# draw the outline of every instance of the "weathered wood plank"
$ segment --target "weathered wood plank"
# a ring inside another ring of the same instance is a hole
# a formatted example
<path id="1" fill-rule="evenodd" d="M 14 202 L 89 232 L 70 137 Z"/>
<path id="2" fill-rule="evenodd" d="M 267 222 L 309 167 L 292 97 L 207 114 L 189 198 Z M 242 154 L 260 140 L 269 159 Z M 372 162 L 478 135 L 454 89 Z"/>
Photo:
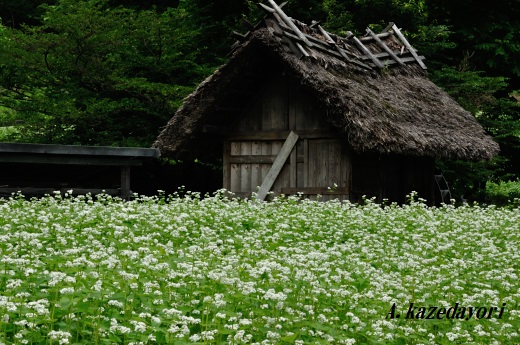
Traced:
<path id="1" fill-rule="evenodd" d="M 334 142 L 333 145 L 334 148 L 330 154 L 332 158 L 332 168 L 334 172 L 334 180 L 329 181 L 331 187 L 336 183 L 338 187 L 346 187 L 345 179 L 342 174 L 343 169 L 341 168 L 346 164 L 345 157 L 342 147 L 340 142 Z"/>
<path id="2" fill-rule="evenodd" d="M 338 57 L 339 59 L 343 58 L 341 54 L 335 50 L 331 49 L 326 43 L 316 38 L 307 35 L 307 38 L 314 42 L 314 48 L 315 48 L 324 52 L 329 53 Z M 282 28 L 284 31 L 283 35 L 293 40 L 297 41 L 301 41 L 299 37 L 289 32 L 285 31 L 285 29 L 282 25 Z M 348 62 L 355 64 L 360 67 L 370 70 L 373 68 L 361 62 L 354 59 L 352 59 Z M 346 50 L 340 47 L 345 54 L 350 55 L 354 58 L 358 58 L 357 56 Z M 278 36 L 280 34 L 274 33 Z"/>
<path id="3" fill-rule="evenodd" d="M 9 196 L 15 193 L 21 192 L 25 196 L 35 196 L 39 195 L 43 196 L 47 194 L 52 195 L 56 192 L 60 192 L 63 196 L 66 192 L 67 193 L 72 190 L 71 195 L 84 195 L 89 193 L 93 195 L 102 194 L 107 194 L 113 196 L 121 196 L 121 190 L 119 189 L 82 188 L 77 188 L 71 187 L 63 188 L 41 187 L 0 187 L 0 196 Z"/>
<path id="4" fill-rule="evenodd" d="M 89 156 L 113 156 L 112 159 L 119 157 L 125 157 L 129 158 L 138 157 L 148 157 L 153 158 L 161 156 L 158 148 L 140 148 L 118 147 L 96 146 L 56 145 L 58 144 L 40 144 L 18 143 L 0 143 L 0 152 L 13 154 L 17 153 L 26 154 L 66 155 Z"/>
<path id="5" fill-rule="evenodd" d="M 264 180 L 261 186 L 257 196 L 259 200 L 264 200 L 279 174 L 283 167 L 286 161 L 298 140 L 299 136 L 295 132 L 291 131 L 291 132 L 284 143 L 276 159 Z"/>
<path id="6" fill-rule="evenodd" d="M 259 131 L 257 132 L 250 131 L 246 132 L 241 132 L 232 134 L 227 137 L 228 140 L 233 141 L 250 141 L 269 140 L 267 141 L 284 140 L 291 131 Z M 297 129 L 296 131 L 301 139 L 337 138 L 338 134 L 324 129 Z M 321 126 L 321 123 L 319 124 L 311 119 L 307 120 L 306 118 L 300 119 L 298 116 L 297 121 L 297 127 L 306 126 Z M 320 116 L 318 113 L 316 117 Z"/>
<path id="7" fill-rule="evenodd" d="M 263 111 L 262 122 L 262 130 L 277 131 L 288 131 L 288 86 L 286 78 L 280 76 L 275 78 L 268 88 L 262 98 L 262 107 Z"/>
<path id="8" fill-rule="evenodd" d="M 259 155 L 257 156 L 231 156 L 229 159 L 229 163 L 234 164 L 273 164 L 277 156 L 275 155 Z"/>
<path id="9" fill-rule="evenodd" d="M 303 176 L 303 186 L 308 188 L 309 184 L 309 139 L 304 139 L 303 143 L 304 147 L 303 149 L 304 151 Z"/>
<path id="10" fill-rule="evenodd" d="M 279 174 L 270 190 L 275 194 L 273 195 L 277 195 L 281 194 L 281 189 L 283 188 L 290 187 L 289 182 L 290 184 L 290 168 L 286 161 L 286 164 L 283 165 L 282 169 Z"/>
<path id="11" fill-rule="evenodd" d="M 386 38 L 392 35 L 388 32 L 383 32 L 375 35 L 380 39 Z M 367 42 L 369 42 L 375 39 L 370 35 L 371 36 L 367 36 L 359 38 L 360 41 L 364 43 Z"/>
<path id="12" fill-rule="evenodd" d="M 279 141 L 275 141 L 271 143 L 271 151 L 273 155 L 278 155 L 280 151 L 283 146 L 284 142 Z"/>
<path id="13" fill-rule="evenodd" d="M 409 57 L 403 57 L 399 59 L 404 63 L 415 61 L 417 60 L 413 57 L 411 56 Z M 391 59 L 386 60 L 382 61 L 385 65 L 386 66 L 397 64 L 397 62 Z M 420 59 L 424 61 L 425 57 L 421 55 L 422 56 L 419 56 Z M 363 59 L 367 59 L 369 58 L 363 57 L 361 58 Z M 387 53 L 383 53 L 381 54 L 385 54 Z M 378 55 L 380 55 L 379 53 Z M 371 62 L 370 63 L 371 65 Z"/>
<path id="14" fill-rule="evenodd" d="M 266 26 L 272 30 L 273 31 L 279 34 L 283 34 L 283 30 L 275 20 L 269 18 L 265 20 Z"/>
<path id="15" fill-rule="evenodd" d="M 272 143 L 270 142 L 264 142 L 266 141 L 262 142 L 262 156 L 272 155 Z M 271 164 L 262 164 L 261 167 L 261 180 L 259 184 L 260 185 L 261 185 L 261 181 L 263 181 L 269 170 L 271 166 Z"/>
<path id="16" fill-rule="evenodd" d="M 298 28 L 294 23 L 273 0 L 268 0 L 271 6 L 280 17 L 287 26 L 289 26 L 298 37 L 303 40 L 303 41 L 308 47 L 312 47 L 313 45 Z"/>
<path id="17" fill-rule="evenodd" d="M 258 159 L 262 154 L 262 142 L 252 142 L 251 158 L 253 161 L 251 167 L 251 183 L 252 191 L 256 192 L 262 181 L 262 169 L 261 164 L 264 162 L 259 162 Z M 275 157 L 273 157 L 271 162 L 266 162 L 272 164 L 274 161 Z"/>
<path id="18" fill-rule="evenodd" d="M 303 55 L 303 56 L 308 57 L 310 57 L 309 51 L 308 53 L 299 42 L 296 42 L 296 45 Z"/>
<path id="19" fill-rule="evenodd" d="M 297 152 L 296 148 L 291 151 L 290 158 L 290 166 L 289 164 L 290 173 L 289 186 L 292 187 L 296 187 L 297 185 Z"/>
<path id="20" fill-rule="evenodd" d="M 348 188 L 333 188 L 329 189 L 324 187 L 318 187 L 294 188 L 290 187 L 288 188 L 282 188 L 282 194 L 291 195 L 301 193 L 305 195 L 348 195 Z"/>
<path id="21" fill-rule="evenodd" d="M 224 141 L 223 146 L 223 188 L 227 190 L 230 190 L 231 186 L 231 168 L 230 164 L 231 164 L 230 160 L 231 150 L 231 145 L 229 141 Z"/>
<path id="22" fill-rule="evenodd" d="M 365 55 L 369 57 L 376 66 L 380 68 L 384 68 L 384 66 L 370 51 L 367 47 L 365 47 L 363 43 L 349 31 L 347 34 L 352 37 L 350 38 L 354 43 Z"/>
<path id="23" fill-rule="evenodd" d="M 318 27 L 319 30 L 326 39 L 328 44 L 329 43 L 332 44 L 335 48 L 341 55 L 343 58 L 349 62 L 351 62 L 351 60 L 343 50 L 344 49 L 341 49 L 331 37 L 328 32 L 323 29 L 319 24 Z"/>
<path id="24" fill-rule="evenodd" d="M 246 164 L 240 164 L 240 176 L 241 184 L 240 191 L 244 192 L 248 192 L 248 191 L 252 192 L 253 190 L 251 186 L 251 164 L 244 163 Z M 251 152 L 252 142 L 242 142 L 241 145 L 240 156 L 246 157 L 251 156 Z"/>
<path id="25" fill-rule="evenodd" d="M 244 34 L 238 33 L 240 32 L 232 31 L 232 36 L 233 36 L 238 39 L 242 41 L 246 40 L 249 36 L 251 33 L 252 32 L 248 31 Z"/>
<path id="26" fill-rule="evenodd" d="M 230 143 L 230 154 L 233 156 L 240 155 L 241 143 L 236 141 Z"/>
<path id="27" fill-rule="evenodd" d="M 276 11 L 272 8 L 261 3 L 258 3 L 258 5 L 262 7 L 265 10 L 270 13 L 275 13 Z"/>
<path id="28" fill-rule="evenodd" d="M 0 155 L 0 163 L 21 163 L 44 164 L 73 165 L 102 166 L 141 166 L 143 163 L 143 159 L 127 157 L 103 156 L 79 156 L 63 154 L 64 155 L 30 154 L 10 154 L 6 155 Z"/>
<path id="29" fill-rule="evenodd" d="M 231 168 L 230 170 L 231 174 L 230 183 L 231 186 L 230 191 L 235 193 L 240 191 L 241 186 L 240 175 L 241 170 L 240 169 L 240 165 L 238 164 L 231 164 Z"/>
<path id="30" fill-rule="evenodd" d="M 423 69 L 427 69 L 426 65 L 422 62 L 422 60 L 418 55 L 413 47 L 412 47 L 404 36 L 399 29 L 395 24 L 393 24 L 392 29 L 405 46 L 408 49 L 415 59 Z"/>
<path id="31" fill-rule="evenodd" d="M 370 29 L 368 27 L 366 30 L 369 35 L 378 43 L 378 45 L 384 49 L 397 63 L 403 66 L 404 64 L 399 57 L 397 57 L 393 51 Z"/>

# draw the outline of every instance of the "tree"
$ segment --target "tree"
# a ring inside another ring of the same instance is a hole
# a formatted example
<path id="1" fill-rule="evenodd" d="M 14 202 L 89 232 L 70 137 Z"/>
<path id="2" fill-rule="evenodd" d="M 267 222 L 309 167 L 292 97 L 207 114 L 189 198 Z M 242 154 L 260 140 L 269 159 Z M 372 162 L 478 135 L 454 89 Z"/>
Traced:
<path id="1" fill-rule="evenodd" d="M 160 127 L 166 123 L 182 100 L 204 76 L 209 73 L 210 68 L 195 63 L 200 53 L 193 38 L 200 32 L 191 23 L 185 10 L 170 8 L 160 13 L 154 10 L 136 11 L 120 7 L 110 8 L 106 0 L 58 0 L 55 5 L 43 5 L 42 26 L 24 25 L 21 30 L 5 27 L 0 28 L 0 105 L 15 110 L 16 119 L 22 121 L 16 140 L 51 143 L 121 145 L 150 145 L 158 133 Z"/>

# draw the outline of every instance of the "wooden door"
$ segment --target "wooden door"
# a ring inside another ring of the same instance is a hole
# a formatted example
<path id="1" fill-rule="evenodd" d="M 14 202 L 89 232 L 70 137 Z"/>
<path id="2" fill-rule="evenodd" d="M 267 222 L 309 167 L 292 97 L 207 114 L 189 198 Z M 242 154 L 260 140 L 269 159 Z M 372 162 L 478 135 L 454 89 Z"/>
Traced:
<path id="1" fill-rule="evenodd" d="M 302 193 L 313 198 L 319 194 L 326 200 L 335 198 L 348 199 L 350 183 L 350 166 L 349 155 L 343 144 L 337 139 L 326 138 L 322 139 L 311 139 L 303 137 L 293 148 L 270 190 L 276 195 Z M 272 166 L 284 143 L 282 140 L 266 140 L 262 141 L 229 141 L 225 143 L 224 168 L 224 187 L 239 197 L 251 197 L 251 192 L 257 192 Z"/>

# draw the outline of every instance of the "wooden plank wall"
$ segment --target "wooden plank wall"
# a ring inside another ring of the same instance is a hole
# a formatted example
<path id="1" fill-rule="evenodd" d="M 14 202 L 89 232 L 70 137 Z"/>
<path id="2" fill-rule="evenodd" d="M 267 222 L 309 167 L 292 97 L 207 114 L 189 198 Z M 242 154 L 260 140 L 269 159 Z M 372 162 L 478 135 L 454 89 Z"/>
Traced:
<path id="1" fill-rule="evenodd" d="M 280 75 L 276 77 L 250 102 L 249 106 L 239 118 L 225 144 L 224 151 L 224 187 L 241 197 L 250 197 L 252 192 L 257 191 L 283 144 L 289 131 L 293 130 L 301 136 L 271 189 L 276 195 L 285 192 L 295 193 L 298 188 L 312 191 L 314 197 L 336 184 L 345 194 L 324 195 L 323 199 L 339 198 L 347 200 L 350 186 L 351 166 L 345 145 L 330 128 L 325 119 L 325 111 L 307 94 L 299 86 Z"/>

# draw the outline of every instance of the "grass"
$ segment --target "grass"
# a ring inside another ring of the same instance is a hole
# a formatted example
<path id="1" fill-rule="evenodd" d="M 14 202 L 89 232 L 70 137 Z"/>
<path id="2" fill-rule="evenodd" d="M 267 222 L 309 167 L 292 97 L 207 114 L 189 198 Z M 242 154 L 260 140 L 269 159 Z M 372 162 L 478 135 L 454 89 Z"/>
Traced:
<path id="1" fill-rule="evenodd" d="M 347 203 L 300 201 L 296 198 L 278 199 L 269 203 L 229 200 L 220 194 L 206 199 L 189 193 L 185 196 L 138 197 L 127 203 L 109 196 L 51 197 L 28 201 L 17 195 L 0 203 L 0 344 L 287 344 L 510 344 L 519 342 L 519 315 L 520 209 L 471 206 L 430 208 L 418 200 L 403 206 L 379 206 L 369 201 L 364 207 Z M 500 307 L 505 303 L 503 315 L 489 318 L 414 320 L 403 318 L 410 303 L 420 306 Z M 394 303 L 402 318 L 388 318 Z"/>

